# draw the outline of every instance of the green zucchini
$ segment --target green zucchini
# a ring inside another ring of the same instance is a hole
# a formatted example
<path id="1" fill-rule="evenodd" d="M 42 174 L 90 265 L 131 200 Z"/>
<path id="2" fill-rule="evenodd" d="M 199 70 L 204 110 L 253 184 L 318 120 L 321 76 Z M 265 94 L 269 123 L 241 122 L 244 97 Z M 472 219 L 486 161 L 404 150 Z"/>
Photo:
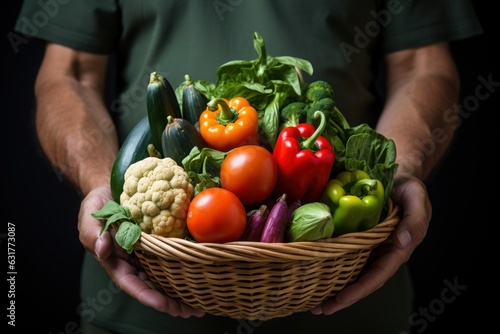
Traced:
<path id="1" fill-rule="evenodd" d="M 201 114 L 207 107 L 208 100 L 195 86 L 189 75 L 185 75 L 185 79 L 184 86 L 182 92 L 182 117 L 199 129 L 199 118 Z"/>
<path id="2" fill-rule="evenodd" d="M 182 118 L 175 118 L 168 115 L 168 121 L 162 136 L 162 149 L 165 157 L 171 157 L 179 166 L 183 166 L 182 161 L 185 157 L 189 155 L 193 147 L 197 146 L 200 150 L 207 146 L 202 136 L 193 124 Z"/>
<path id="3" fill-rule="evenodd" d="M 122 192 L 123 191 L 124 177 L 125 172 L 130 165 L 149 156 L 148 146 L 151 142 L 151 133 L 148 119 L 146 116 L 137 123 L 125 139 L 116 157 L 112 168 L 110 186 L 112 195 L 114 200 L 119 203 L 119 199 Z"/>
<path id="4" fill-rule="evenodd" d="M 161 137 L 167 123 L 167 117 L 170 116 L 177 118 L 181 118 L 181 113 L 179 104 L 175 95 L 175 91 L 167 79 L 157 72 L 152 72 L 150 76 L 150 81 L 147 87 L 147 112 L 151 134 L 151 142 L 162 157 L 164 156 L 161 145 Z"/>

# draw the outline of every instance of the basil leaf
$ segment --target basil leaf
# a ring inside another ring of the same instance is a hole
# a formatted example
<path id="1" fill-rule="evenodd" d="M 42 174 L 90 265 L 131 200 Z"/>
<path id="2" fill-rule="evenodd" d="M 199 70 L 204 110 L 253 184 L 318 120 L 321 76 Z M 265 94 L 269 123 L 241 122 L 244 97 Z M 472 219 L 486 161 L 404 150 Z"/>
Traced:
<path id="1" fill-rule="evenodd" d="M 312 64 L 308 61 L 304 59 L 294 57 L 284 56 L 277 56 L 273 58 L 282 64 L 289 65 L 295 67 L 308 74 L 311 75 L 313 74 L 313 68 Z"/>
<path id="2" fill-rule="evenodd" d="M 141 234 L 141 230 L 140 226 L 132 222 L 128 221 L 123 221 L 120 225 L 117 232 L 116 231 L 115 239 L 118 244 L 127 251 L 128 254 L 132 253 L 134 244 L 139 240 Z"/>
<path id="3" fill-rule="evenodd" d="M 123 206 L 119 204 L 113 200 L 110 200 L 99 210 L 91 213 L 92 216 L 97 219 L 105 220 L 105 222 L 101 229 L 100 234 L 101 234 L 108 230 L 112 225 L 118 232 L 125 223 L 132 224 L 136 225 L 139 230 L 139 237 L 141 229 L 138 224 L 135 223 L 133 219 L 130 211 L 128 207 Z M 126 230 L 130 227 L 125 227 Z M 121 245 L 120 242 L 116 241 Z M 115 240 L 117 238 L 115 235 Z"/>
<path id="4" fill-rule="evenodd" d="M 123 207 L 119 204 L 113 200 L 109 200 L 101 209 L 90 214 L 95 218 L 98 219 L 107 219 L 112 216 L 120 213 L 125 214 L 127 213 L 122 210 Z"/>

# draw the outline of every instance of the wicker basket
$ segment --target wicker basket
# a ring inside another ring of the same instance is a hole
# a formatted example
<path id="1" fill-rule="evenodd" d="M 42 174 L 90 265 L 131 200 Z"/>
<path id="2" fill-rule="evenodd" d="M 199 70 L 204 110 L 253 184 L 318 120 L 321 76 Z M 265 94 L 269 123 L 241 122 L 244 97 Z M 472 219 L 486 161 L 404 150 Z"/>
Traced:
<path id="1" fill-rule="evenodd" d="M 151 280 L 169 296 L 210 314 L 250 320 L 266 320 L 312 309 L 326 298 L 333 296 L 347 285 L 355 280 L 367 261 L 372 249 L 387 239 L 399 222 L 398 209 L 389 199 L 385 219 L 375 227 L 366 231 L 346 234 L 339 237 L 310 242 L 276 243 L 244 242 L 234 242 L 222 244 L 206 243 L 197 243 L 178 238 L 165 238 L 150 234 L 143 233 L 134 251 Z"/>

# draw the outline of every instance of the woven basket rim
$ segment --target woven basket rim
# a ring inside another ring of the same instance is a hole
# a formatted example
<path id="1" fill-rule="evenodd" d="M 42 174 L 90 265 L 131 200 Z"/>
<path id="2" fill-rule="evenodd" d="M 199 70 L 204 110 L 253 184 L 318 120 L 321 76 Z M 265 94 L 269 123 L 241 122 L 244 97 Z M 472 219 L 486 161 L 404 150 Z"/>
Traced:
<path id="1" fill-rule="evenodd" d="M 321 258 L 332 258 L 339 257 L 346 253 L 375 247 L 386 239 L 392 232 L 399 221 L 399 208 L 390 198 L 387 202 L 387 214 L 384 220 L 371 229 L 360 232 L 349 233 L 336 237 L 312 241 L 287 242 L 279 243 L 266 243 L 254 241 L 237 241 L 225 243 L 200 243 L 190 240 L 179 238 L 169 238 L 143 232 L 134 249 L 135 251 L 150 252 L 163 259 L 192 261 L 197 263 L 212 264 L 217 262 L 234 261 L 266 262 L 273 261 L 300 261 Z"/>
<path id="2" fill-rule="evenodd" d="M 172 298 L 213 315 L 252 320 L 267 320 L 309 310 L 328 298 L 332 298 L 347 285 L 355 281 L 366 263 L 372 250 L 387 239 L 399 222 L 398 207 L 388 200 L 385 219 L 373 228 L 365 231 L 346 234 L 334 238 L 305 242 L 271 243 L 240 241 L 221 244 L 213 243 L 201 243 L 179 238 L 169 238 L 143 233 L 135 246 L 134 251 L 150 279 L 159 289 Z"/>

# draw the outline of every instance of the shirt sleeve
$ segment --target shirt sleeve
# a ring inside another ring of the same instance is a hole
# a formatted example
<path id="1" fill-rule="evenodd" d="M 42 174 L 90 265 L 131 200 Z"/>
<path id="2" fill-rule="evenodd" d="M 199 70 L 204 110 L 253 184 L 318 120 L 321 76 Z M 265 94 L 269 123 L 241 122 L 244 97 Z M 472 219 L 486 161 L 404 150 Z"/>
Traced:
<path id="1" fill-rule="evenodd" d="M 384 8 L 379 11 L 376 16 L 376 20 L 383 28 L 382 32 L 383 52 L 388 53 L 397 51 L 408 48 L 416 47 L 441 41 L 453 41 L 468 38 L 483 33 L 483 30 L 472 5 L 468 0 L 386 0 Z"/>
<path id="2" fill-rule="evenodd" d="M 20 13 L 16 21 L 15 30 L 24 36 L 30 38 L 35 38 L 64 45 L 79 50 L 93 53 L 106 54 L 111 52 L 116 44 L 120 29 L 119 11 L 116 5 L 116 1 L 110 0 L 57 0 L 35 1 L 29 0 L 23 2 Z"/>

